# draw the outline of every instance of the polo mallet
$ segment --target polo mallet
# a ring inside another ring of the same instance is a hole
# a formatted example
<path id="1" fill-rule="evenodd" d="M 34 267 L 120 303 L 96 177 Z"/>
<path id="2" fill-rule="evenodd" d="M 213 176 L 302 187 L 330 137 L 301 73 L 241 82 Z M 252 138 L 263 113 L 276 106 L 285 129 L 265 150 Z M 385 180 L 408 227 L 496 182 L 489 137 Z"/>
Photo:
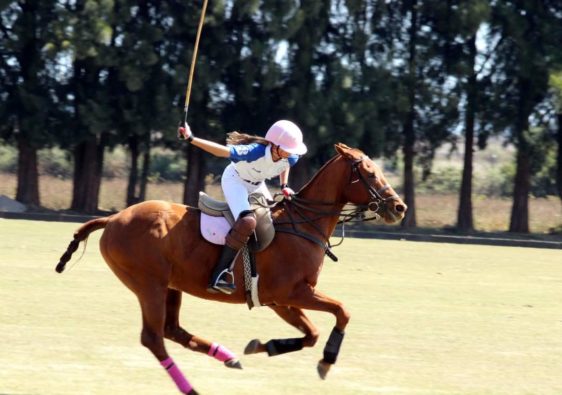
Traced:
<path id="1" fill-rule="evenodd" d="M 184 114 L 183 123 L 181 120 L 178 127 L 182 127 L 187 121 L 187 116 L 188 112 L 193 79 L 200 38 L 204 22 L 204 20 L 208 2 L 208 0 L 204 0 L 203 6 L 199 22 L 191 63 L 186 94 L 185 99 L 184 110 Z M 178 131 L 178 138 L 183 139 L 183 137 Z"/>

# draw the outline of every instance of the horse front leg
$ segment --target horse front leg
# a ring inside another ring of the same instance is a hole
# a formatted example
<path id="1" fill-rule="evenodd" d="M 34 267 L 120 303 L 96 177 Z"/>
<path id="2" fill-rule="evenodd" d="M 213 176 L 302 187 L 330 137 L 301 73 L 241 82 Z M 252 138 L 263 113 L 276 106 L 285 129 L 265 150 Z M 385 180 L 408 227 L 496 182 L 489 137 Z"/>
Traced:
<path id="1" fill-rule="evenodd" d="M 316 327 L 311 322 L 301 309 L 289 306 L 268 306 L 274 311 L 285 321 L 306 335 L 301 338 L 277 339 L 272 339 L 264 343 L 257 339 L 250 341 L 244 350 L 244 354 L 253 354 L 263 352 L 267 352 L 269 356 L 279 355 L 290 352 L 298 351 L 305 347 L 313 347 L 316 343 L 319 337 L 319 333 Z"/>
<path id="2" fill-rule="evenodd" d="M 325 379 L 328 372 L 337 359 L 344 336 L 345 329 L 350 319 L 350 315 L 341 302 L 331 298 L 316 290 L 307 283 L 301 283 L 292 293 L 288 304 L 304 309 L 329 312 L 335 316 L 336 320 L 336 324 L 332 331 L 324 348 L 323 357 L 319 362 L 317 368 L 320 378 Z"/>
<path id="3" fill-rule="evenodd" d="M 168 289 L 166 301 L 166 314 L 164 330 L 164 336 L 168 339 L 180 344 L 185 347 L 193 351 L 200 352 L 210 356 L 224 363 L 225 367 L 242 369 L 242 365 L 234 353 L 222 345 L 214 343 L 190 333 L 181 327 L 179 323 L 179 313 L 181 305 L 182 295 L 180 291 L 172 289 Z"/>

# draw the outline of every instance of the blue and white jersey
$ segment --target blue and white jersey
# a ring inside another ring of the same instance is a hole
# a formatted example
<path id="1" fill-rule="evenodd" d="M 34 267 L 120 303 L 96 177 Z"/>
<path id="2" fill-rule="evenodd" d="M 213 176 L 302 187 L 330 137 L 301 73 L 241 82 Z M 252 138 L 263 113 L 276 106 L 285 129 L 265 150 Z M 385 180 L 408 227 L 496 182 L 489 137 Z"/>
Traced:
<path id="1" fill-rule="evenodd" d="M 281 159 L 276 162 L 273 161 L 271 153 L 271 144 L 265 145 L 256 143 L 245 145 L 230 145 L 230 158 L 237 172 L 241 179 L 254 183 L 263 181 L 280 175 L 280 173 L 294 165 L 299 159 L 298 155 L 291 155 L 290 157 Z"/>

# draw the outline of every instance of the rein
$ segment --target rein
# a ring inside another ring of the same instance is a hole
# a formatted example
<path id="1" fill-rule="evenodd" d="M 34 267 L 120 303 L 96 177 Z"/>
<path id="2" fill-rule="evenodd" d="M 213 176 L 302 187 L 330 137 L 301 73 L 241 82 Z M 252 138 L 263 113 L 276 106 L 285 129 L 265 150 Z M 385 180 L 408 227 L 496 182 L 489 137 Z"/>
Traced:
<path id="1" fill-rule="evenodd" d="M 287 207 L 286 213 L 289 217 L 289 221 L 279 221 L 275 222 L 275 228 L 277 232 L 281 232 L 293 234 L 306 239 L 315 243 L 322 247 L 327 255 L 334 261 L 338 260 L 331 250 L 331 248 L 341 245 L 345 237 L 345 224 L 349 222 L 364 222 L 381 218 L 378 214 L 382 207 L 381 203 L 385 202 L 392 199 L 400 199 L 396 194 L 384 198 L 382 194 L 391 187 L 387 183 L 377 190 L 368 181 L 359 169 L 359 165 L 366 158 L 365 156 L 352 162 L 352 171 L 350 177 L 349 185 L 353 184 L 360 181 L 365 187 L 370 197 L 369 203 L 362 205 L 355 205 L 355 207 L 335 211 L 314 207 L 315 206 L 328 206 L 332 207 L 340 203 L 337 202 L 329 202 L 306 199 L 294 195 L 289 199 L 285 199 L 280 202 Z M 332 245 L 330 241 L 330 235 L 325 234 L 316 222 L 324 217 L 337 215 L 339 218 L 337 225 L 342 225 L 342 235 L 340 241 L 336 244 Z M 296 225 L 308 224 L 318 233 L 319 237 L 300 231 Z M 364 213 L 372 211 L 373 215 L 369 217 Z M 305 212 L 313 213 L 313 216 L 309 216 Z M 291 225 L 290 228 L 278 226 Z M 357 175 L 357 179 L 353 180 L 353 175 Z M 376 179 L 376 177 L 373 173 L 372 177 Z M 295 218 L 295 214 L 300 218 Z"/>

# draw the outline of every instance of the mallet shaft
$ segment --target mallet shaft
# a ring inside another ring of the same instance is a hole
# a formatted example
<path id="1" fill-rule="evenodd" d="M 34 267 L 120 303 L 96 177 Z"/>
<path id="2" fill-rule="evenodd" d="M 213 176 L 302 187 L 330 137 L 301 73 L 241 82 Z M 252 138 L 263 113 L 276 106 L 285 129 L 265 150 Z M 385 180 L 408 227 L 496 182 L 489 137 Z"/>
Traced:
<path id="1" fill-rule="evenodd" d="M 187 122 L 187 115 L 189 106 L 192 84 L 195 68 L 196 61 L 198 50 L 199 43 L 204 21 L 208 0 L 204 0 L 204 2 L 202 10 L 198 27 L 194 49 L 191 62 L 190 71 L 189 75 L 184 108 L 184 123 Z"/>

